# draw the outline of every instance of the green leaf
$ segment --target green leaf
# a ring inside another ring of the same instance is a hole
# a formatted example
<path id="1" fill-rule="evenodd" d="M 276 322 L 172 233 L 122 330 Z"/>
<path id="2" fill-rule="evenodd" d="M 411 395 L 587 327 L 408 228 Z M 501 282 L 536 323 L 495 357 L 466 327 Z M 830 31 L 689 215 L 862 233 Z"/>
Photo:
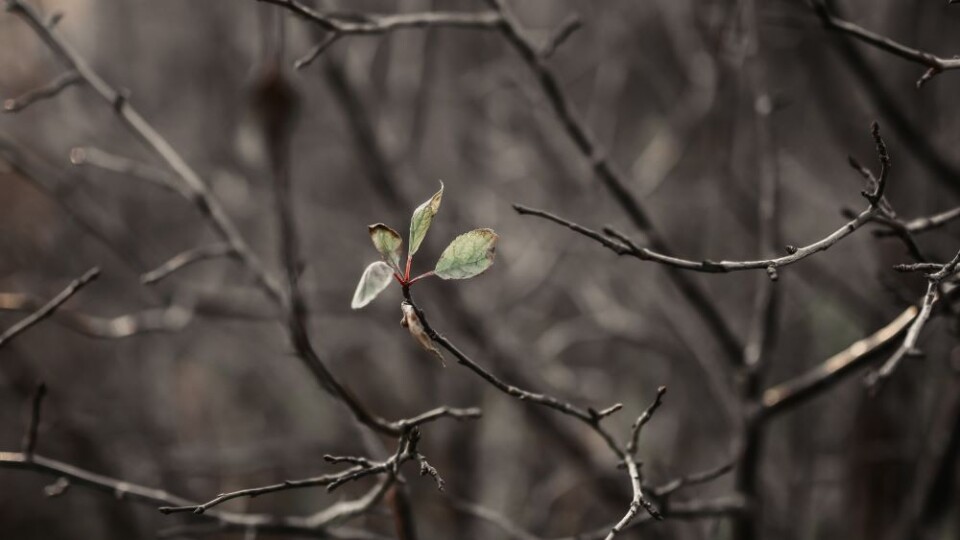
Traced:
<path id="1" fill-rule="evenodd" d="M 443 192 L 443 183 L 440 181 L 440 190 L 416 209 L 411 217 L 409 243 L 409 248 L 408 257 L 412 257 L 417 252 L 434 217 L 438 211 L 440 206 Z"/>
<path id="2" fill-rule="evenodd" d="M 465 279 L 473 277 L 483 272 L 493 264 L 495 251 L 495 245 L 499 236 L 491 229 L 484 228 L 474 230 L 463 234 L 454 239 L 442 253 L 436 265 L 434 273 L 443 279 Z"/>
<path id="3" fill-rule="evenodd" d="M 400 271 L 400 263 L 402 243 L 402 238 L 396 231 L 381 223 L 368 226 L 369 233 L 374 246 L 386 262 L 391 263 L 398 272 Z"/>
<path id="4" fill-rule="evenodd" d="M 351 303 L 352 309 L 358 309 L 367 305 L 389 285 L 394 273 L 392 268 L 384 262 L 379 261 L 369 265 L 365 270 L 359 282 Z"/>

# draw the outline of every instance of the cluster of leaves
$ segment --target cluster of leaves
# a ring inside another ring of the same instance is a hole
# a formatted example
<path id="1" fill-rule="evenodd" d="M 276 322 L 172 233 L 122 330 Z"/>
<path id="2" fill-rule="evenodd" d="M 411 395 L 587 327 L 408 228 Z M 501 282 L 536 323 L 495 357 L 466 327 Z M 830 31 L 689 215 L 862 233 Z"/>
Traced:
<path id="1" fill-rule="evenodd" d="M 393 278 L 405 288 L 422 279 L 434 275 L 444 279 L 466 279 L 481 274 L 493 264 L 496 244 L 498 236 L 493 230 L 486 228 L 476 229 L 457 236 L 443 251 L 433 270 L 412 278 L 410 274 L 413 257 L 418 250 L 440 206 L 444 189 L 441 181 L 440 190 L 418 207 L 412 214 L 409 233 L 409 246 L 405 266 L 401 270 L 403 240 L 399 233 L 382 223 L 369 226 L 370 238 L 383 260 L 370 264 L 363 272 L 351 303 L 352 309 L 358 309 L 367 305 L 387 287 Z"/>

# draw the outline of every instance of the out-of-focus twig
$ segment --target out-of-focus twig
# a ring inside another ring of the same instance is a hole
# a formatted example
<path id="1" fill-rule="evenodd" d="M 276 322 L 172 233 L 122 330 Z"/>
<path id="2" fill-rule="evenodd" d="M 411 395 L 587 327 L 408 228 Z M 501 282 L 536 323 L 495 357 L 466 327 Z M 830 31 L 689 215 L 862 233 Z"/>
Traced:
<path id="1" fill-rule="evenodd" d="M 42 404 L 47 392 L 47 386 L 41 381 L 36 387 L 34 392 L 28 426 L 24 438 L 22 446 L 22 452 L 29 460 L 33 456 L 37 443 Z"/>
<path id="2" fill-rule="evenodd" d="M 126 175 L 130 175 L 149 182 L 159 187 L 176 192 L 189 199 L 191 194 L 170 173 L 160 168 L 125 157 L 112 154 L 95 147 L 75 147 L 70 152 L 70 160 L 72 164 L 80 166 L 90 166 Z"/>
<path id="3" fill-rule="evenodd" d="M 52 315 L 51 320 L 85 336 L 103 339 L 117 339 L 152 332 L 171 332 L 181 330 L 193 317 L 193 309 L 189 302 L 185 303 L 172 302 L 168 307 L 151 309 L 110 318 L 99 317 L 67 309 L 59 309 Z M 39 309 L 42 304 L 40 300 L 22 293 L 0 293 L 0 311 L 30 311 Z"/>
<path id="4" fill-rule="evenodd" d="M 596 176 L 655 250 L 669 254 L 667 243 L 653 223 L 645 209 L 629 190 L 623 174 L 617 169 L 597 142 L 593 134 L 579 116 L 563 91 L 560 83 L 535 46 L 523 33 L 519 22 L 507 8 L 503 0 L 487 0 L 488 4 L 502 15 L 503 21 L 501 28 L 502 33 L 534 75 L 558 119 L 580 153 L 589 161 Z M 682 294 L 701 316 L 723 349 L 732 364 L 737 365 L 742 347 L 738 338 L 715 304 L 701 287 L 687 275 L 669 268 L 668 275 Z"/>
<path id="5" fill-rule="evenodd" d="M 218 243 L 198 247 L 187 250 L 178 254 L 155 269 L 143 274 L 140 279 L 141 283 L 146 284 L 153 284 L 163 279 L 178 270 L 184 267 L 200 261 L 227 256 L 231 256 L 235 254 L 233 246 L 223 243 Z"/>
<path id="6" fill-rule="evenodd" d="M 30 315 L 9 328 L 0 335 L 0 348 L 6 345 L 17 336 L 39 322 L 53 314 L 58 308 L 80 290 L 95 279 L 100 275 L 100 268 L 94 267 L 77 279 L 72 282 L 57 295 Z"/>
<path id="7" fill-rule="evenodd" d="M 637 448 L 636 442 L 640 430 L 647 422 L 659 406 L 666 390 L 664 386 L 658 389 L 656 399 L 635 422 L 628 443 L 622 447 L 615 438 L 601 423 L 606 416 L 592 409 L 583 409 L 573 404 L 546 394 L 538 393 L 522 389 L 504 381 L 478 364 L 430 325 L 425 314 L 414 301 L 409 286 L 403 286 L 403 293 L 405 301 L 413 310 L 427 335 L 431 340 L 451 353 L 459 363 L 503 393 L 524 402 L 530 402 L 552 409 L 581 421 L 597 433 L 627 470 L 631 483 L 633 494 L 627 513 L 609 531 L 604 540 L 611 540 L 633 520 L 641 508 L 645 509 L 649 515 L 656 519 L 662 519 L 662 515 L 644 495 L 640 470 L 641 465 L 633 458 Z"/>
<path id="8" fill-rule="evenodd" d="M 874 189 L 862 194 L 869 202 L 868 207 L 843 226 L 827 236 L 804 247 L 787 246 L 788 255 L 766 259 L 735 261 L 692 260 L 673 256 L 666 252 L 639 246 L 626 235 L 610 227 L 603 228 L 605 235 L 591 229 L 544 211 L 515 204 L 514 209 L 522 215 L 531 215 L 543 218 L 568 228 L 597 242 L 618 254 L 630 256 L 646 261 L 653 261 L 675 269 L 711 273 L 725 273 L 749 270 L 766 270 L 770 278 L 775 280 L 778 276 L 777 269 L 800 261 L 812 255 L 828 249 L 864 225 L 885 212 L 884 207 L 880 204 L 886 183 L 886 172 L 889 166 L 889 158 L 880 138 L 876 123 L 873 124 L 873 134 L 878 143 L 883 171 Z"/>
<path id="9" fill-rule="evenodd" d="M 190 195 L 189 199 L 207 219 L 224 242 L 232 245 L 238 257 L 268 295 L 280 304 L 285 304 L 287 300 L 281 287 L 267 271 L 260 260 L 240 234 L 237 228 L 201 177 L 187 163 L 182 157 L 154 127 L 134 109 L 125 95 L 108 84 L 59 34 L 56 29 L 47 25 L 45 20 L 33 6 L 22 0 L 5 0 L 7 11 L 19 16 L 44 42 L 63 64 L 78 74 L 86 85 L 93 89 L 106 102 L 111 106 L 119 118 L 148 146 L 156 152 L 183 181 L 183 186 Z"/>
<path id="10" fill-rule="evenodd" d="M 340 34 L 378 34 L 404 28 L 436 27 L 441 26 L 464 28 L 494 28 L 501 23 L 501 17 L 496 12 L 479 12 L 473 13 L 436 11 L 419 13 L 407 13 L 386 15 L 353 13 L 349 14 L 321 13 L 295 0 L 257 0 L 266 3 L 277 5 L 321 26 L 326 30 Z"/>
<path id="11" fill-rule="evenodd" d="M 12 98 L 6 99 L 3 103 L 3 109 L 5 112 L 12 113 L 18 112 L 26 108 L 35 102 L 54 97 L 67 88 L 78 83 L 82 80 L 78 73 L 74 71 L 68 71 L 61 74 L 44 86 L 34 89 L 16 98 Z"/>

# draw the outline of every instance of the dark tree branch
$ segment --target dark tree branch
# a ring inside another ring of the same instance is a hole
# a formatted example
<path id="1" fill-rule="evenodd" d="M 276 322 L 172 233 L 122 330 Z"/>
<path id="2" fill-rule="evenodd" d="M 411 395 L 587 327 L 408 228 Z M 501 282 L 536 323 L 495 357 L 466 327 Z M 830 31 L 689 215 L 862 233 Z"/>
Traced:
<path id="1" fill-rule="evenodd" d="M 28 459 L 32 458 L 38 439 L 38 433 L 41 416 L 41 411 L 42 403 L 46 395 L 47 391 L 46 385 L 41 381 L 37 386 L 34 392 L 30 416 L 22 447 L 22 453 Z"/>
<path id="2" fill-rule="evenodd" d="M 58 461 L 35 454 L 29 456 L 23 453 L 0 452 L 0 468 L 27 470 L 56 478 L 66 478 L 72 486 L 78 486 L 106 493 L 118 499 L 152 506 L 163 505 L 184 505 L 195 504 L 188 500 L 162 490 L 150 488 L 98 474 Z M 227 530 L 255 530 L 315 537 L 326 536 L 324 531 L 306 526 L 303 518 L 276 518 L 265 515 L 212 511 L 205 516 L 217 522 Z"/>
<path id="3" fill-rule="evenodd" d="M 503 381 L 474 361 L 445 337 L 437 332 L 428 322 L 425 314 L 413 300 L 409 286 L 403 286 L 403 293 L 405 301 L 414 311 L 429 338 L 452 354 L 459 363 L 502 392 L 521 401 L 533 403 L 550 408 L 579 420 L 584 423 L 600 436 L 614 454 L 626 467 L 630 478 L 633 495 L 628 511 L 624 516 L 610 531 L 605 540 L 610 540 L 634 519 L 640 508 L 644 508 L 648 514 L 657 519 L 662 519 L 661 515 L 649 500 L 643 494 L 640 466 L 633 457 L 636 445 L 635 441 L 639 431 L 659 405 L 666 388 L 660 387 L 655 401 L 640 417 L 633 427 L 631 442 L 623 449 L 610 432 L 601 425 L 601 420 L 605 417 L 591 409 L 585 409 L 545 394 L 528 391 Z"/>
<path id="4" fill-rule="evenodd" d="M 734 470 L 736 466 L 736 461 L 731 461 L 717 467 L 700 472 L 677 478 L 661 485 L 648 490 L 653 496 L 660 498 L 665 498 L 670 496 L 680 490 L 685 488 L 710 482 L 721 477 Z M 669 514 L 669 509 L 664 512 Z"/>
<path id="5" fill-rule="evenodd" d="M 543 59 L 549 59 L 563 43 L 567 40 L 578 30 L 582 27 L 582 21 L 576 14 L 571 14 L 565 18 L 541 48 L 540 54 Z"/>
<path id="6" fill-rule="evenodd" d="M 6 345 L 17 336 L 42 320 L 50 316 L 64 303 L 85 286 L 94 280 L 99 276 L 100 272 L 99 268 L 94 267 L 77 279 L 72 282 L 63 290 L 52 299 L 33 313 L 7 329 L 0 337 L 0 348 Z"/>
<path id="7" fill-rule="evenodd" d="M 824 0 L 812 0 L 812 7 L 824 25 L 828 28 L 843 33 L 870 45 L 912 62 L 920 64 L 928 68 L 916 83 L 918 88 L 938 74 L 944 71 L 960 68 L 960 58 L 942 58 L 925 51 L 912 48 L 838 17 L 831 12 Z"/>
<path id="8" fill-rule="evenodd" d="M 531 215 L 543 218 L 568 228 L 597 242 L 620 255 L 627 255 L 646 261 L 656 262 L 672 268 L 707 273 L 725 273 L 749 270 L 765 270 L 772 279 L 777 279 L 777 269 L 800 261 L 814 254 L 828 249 L 876 217 L 884 214 L 884 208 L 880 203 L 883 198 L 889 161 L 885 146 L 879 135 L 879 129 L 874 122 L 872 130 L 878 149 L 882 166 L 882 172 L 873 190 L 862 193 L 869 202 L 868 207 L 843 226 L 827 236 L 806 246 L 800 247 L 788 246 L 786 256 L 755 260 L 733 261 L 692 260 L 673 256 L 666 252 L 639 246 L 626 235 L 610 227 L 603 228 L 607 238 L 598 232 L 542 210 L 514 204 L 514 208 L 520 215 Z"/>
<path id="9" fill-rule="evenodd" d="M 922 330 L 931 317 L 934 306 L 941 297 L 940 287 L 942 282 L 955 274 L 960 263 L 960 252 L 949 262 L 942 265 L 938 271 L 927 276 L 928 281 L 927 290 L 921 302 L 921 309 L 910 326 L 902 343 L 888 360 L 878 369 L 867 376 L 866 383 L 874 392 L 878 390 L 880 385 L 888 379 L 905 356 L 916 356 L 920 355 L 917 345 Z"/>
<path id="10" fill-rule="evenodd" d="M 826 391 L 863 367 L 878 359 L 893 347 L 896 339 L 905 333 L 920 310 L 914 306 L 910 306 L 890 323 L 873 334 L 854 343 L 810 370 L 788 380 L 766 389 L 763 393 L 761 401 L 762 407 L 761 413 L 766 421 L 780 413 L 794 409 L 800 404 Z"/>
<path id="11" fill-rule="evenodd" d="M 455 510 L 493 524 L 510 537 L 519 540 L 604 540 L 613 524 L 585 533 L 560 537 L 543 537 L 533 534 L 505 516 L 493 510 L 470 502 L 456 500 L 450 504 Z M 671 503 L 665 515 L 673 520 L 694 520 L 736 515 L 747 509 L 741 498 L 734 496 Z M 657 521 L 648 515 L 639 517 L 621 530 L 626 530 Z"/>
<path id="12" fill-rule="evenodd" d="M 596 141 L 593 134 L 579 117 L 564 92 L 558 80 L 530 40 L 524 36 L 519 22 L 506 7 L 503 0 L 487 0 L 488 4 L 501 14 L 503 21 L 500 27 L 504 36 L 534 75 L 559 121 L 578 150 L 590 164 L 595 174 L 637 228 L 642 232 L 653 249 L 665 253 L 669 253 L 666 243 L 650 218 L 648 213 L 628 189 L 623 175 L 606 156 L 605 152 Z M 742 347 L 739 340 L 715 304 L 701 287 L 687 275 L 668 268 L 668 275 L 680 292 L 701 316 L 723 349 L 732 364 L 738 363 Z"/>
<path id="13" fill-rule="evenodd" d="M 265 494 L 296 489 L 323 486 L 330 492 L 347 483 L 370 476 L 396 473 L 404 462 L 413 459 L 419 459 L 415 445 L 411 445 L 411 431 L 407 431 L 398 442 L 398 450 L 387 460 L 380 462 L 372 462 L 364 458 L 335 458 L 330 462 L 352 462 L 355 466 L 340 472 L 302 479 L 286 480 L 280 483 L 260 487 L 244 489 L 222 494 L 204 503 L 178 506 L 160 506 L 159 511 L 165 514 L 189 512 L 201 514 L 225 502 L 242 497 L 255 497 Z"/>

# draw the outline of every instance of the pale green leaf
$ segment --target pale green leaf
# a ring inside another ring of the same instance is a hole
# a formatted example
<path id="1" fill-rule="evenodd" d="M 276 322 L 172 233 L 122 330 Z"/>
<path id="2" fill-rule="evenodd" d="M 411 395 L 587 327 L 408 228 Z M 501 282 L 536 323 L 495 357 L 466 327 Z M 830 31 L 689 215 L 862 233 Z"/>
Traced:
<path id="1" fill-rule="evenodd" d="M 463 234 L 454 239 L 442 253 L 433 273 L 444 279 L 465 279 L 473 277 L 483 272 L 493 264 L 496 244 L 498 236 L 493 230 L 484 228 L 474 230 Z"/>
<path id="2" fill-rule="evenodd" d="M 369 303 L 385 289 L 393 278 L 394 271 L 389 265 L 381 261 L 369 265 L 365 270 L 359 282 L 351 303 L 352 309 L 358 309 L 363 307 Z"/>
<path id="3" fill-rule="evenodd" d="M 440 181 L 440 190 L 416 209 L 411 218 L 408 257 L 412 257 L 417 252 L 434 217 L 438 211 L 440 206 L 443 192 L 443 183 Z"/>
<path id="4" fill-rule="evenodd" d="M 400 271 L 400 263 L 402 243 L 402 238 L 396 231 L 381 223 L 377 223 L 368 227 L 371 239 L 375 247 L 385 261 L 393 265 L 398 272 Z"/>

